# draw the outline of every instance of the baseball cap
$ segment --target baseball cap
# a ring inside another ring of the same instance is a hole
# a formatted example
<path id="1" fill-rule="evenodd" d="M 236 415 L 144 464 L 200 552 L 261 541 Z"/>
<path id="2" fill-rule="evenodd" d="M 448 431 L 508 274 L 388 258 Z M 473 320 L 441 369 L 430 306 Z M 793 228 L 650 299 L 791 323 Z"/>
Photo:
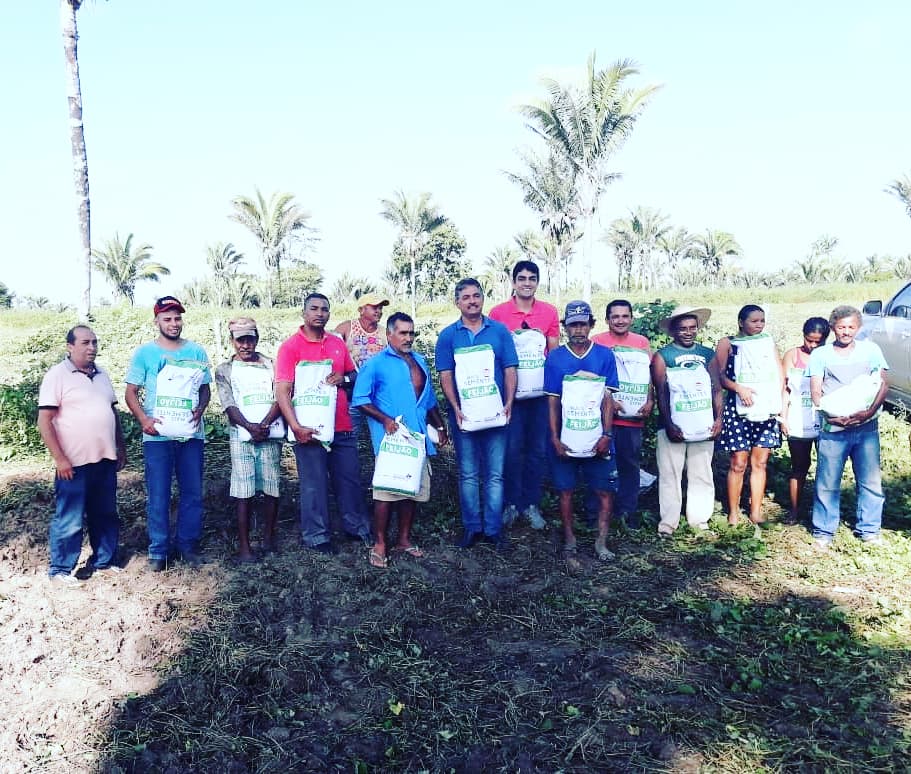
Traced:
<path id="1" fill-rule="evenodd" d="M 153 314 L 156 316 L 164 311 L 175 310 L 183 314 L 186 310 L 179 300 L 173 296 L 164 296 L 157 300 L 153 308 Z"/>
<path id="2" fill-rule="evenodd" d="M 593 317 L 591 306 L 586 301 L 576 300 L 568 303 L 566 307 L 563 322 L 564 325 L 580 322 L 590 323 Z"/>
<path id="3" fill-rule="evenodd" d="M 253 318 L 245 317 L 232 319 L 228 324 L 228 329 L 231 335 L 232 339 L 238 339 L 247 336 L 252 336 L 258 338 L 258 332 L 256 323 Z"/>
<path id="4" fill-rule="evenodd" d="M 359 309 L 367 305 L 373 306 L 375 307 L 389 305 L 389 300 L 375 293 L 373 294 L 366 294 L 361 296 L 357 301 Z"/>

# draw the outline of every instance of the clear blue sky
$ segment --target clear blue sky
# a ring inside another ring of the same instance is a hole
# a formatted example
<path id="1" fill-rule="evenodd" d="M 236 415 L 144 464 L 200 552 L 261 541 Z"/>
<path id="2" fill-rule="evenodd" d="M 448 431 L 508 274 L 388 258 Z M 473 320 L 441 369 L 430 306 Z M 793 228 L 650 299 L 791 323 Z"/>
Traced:
<path id="1" fill-rule="evenodd" d="M 911 4 L 900 0 L 862 4 L 823 2 L 554 2 L 292 2 L 87 0 L 79 15 L 80 51 L 95 247 L 118 231 L 154 245 L 154 257 L 174 270 L 159 286 L 143 285 L 136 300 L 141 304 L 204 273 L 205 245 L 221 240 L 234 242 L 258 269 L 256 251 L 242 228 L 227 219 L 232 196 L 280 189 L 294 193 L 322 234 L 315 257 L 330 282 L 343 270 L 378 277 L 390 253 L 395 231 L 378 216 L 379 200 L 397 190 L 427 191 L 464 234 L 474 263 L 536 221 L 501 170 L 517 167 L 516 150 L 532 140 L 515 106 L 541 94 L 539 79 L 579 71 L 593 49 L 602 65 L 628 56 L 641 64 L 640 83 L 664 84 L 613 165 L 625 177 L 602 198 L 599 231 L 637 205 L 656 207 L 693 232 L 712 227 L 732 232 L 744 248 L 746 266 L 772 270 L 807 255 L 810 243 L 824 233 L 840 238 L 836 256 L 858 261 L 870 254 L 911 253 L 911 220 L 883 187 L 911 169 L 909 105 Z M 0 200 L 4 245 L 0 279 L 19 295 L 39 295 L 76 303 L 81 288 L 58 1 L 9 2 L 0 34 L 4 121 L 0 125 Z M 595 269 L 595 281 L 607 282 L 615 273 L 606 247 Z M 96 279 L 96 299 L 109 290 Z"/>

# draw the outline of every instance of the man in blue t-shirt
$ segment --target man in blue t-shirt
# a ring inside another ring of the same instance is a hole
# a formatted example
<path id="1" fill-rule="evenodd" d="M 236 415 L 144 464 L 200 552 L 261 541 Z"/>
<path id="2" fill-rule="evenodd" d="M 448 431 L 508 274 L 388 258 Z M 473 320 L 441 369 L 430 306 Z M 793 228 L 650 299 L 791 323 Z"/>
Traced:
<path id="1" fill-rule="evenodd" d="M 157 300 L 154 306 L 155 322 L 160 334 L 155 340 L 139 347 L 134 353 L 127 371 L 125 397 L 127 405 L 143 430 L 143 448 L 147 497 L 147 526 L 149 538 L 149 565 L 153 572 L 165 571 L 171 554 L 170 511 L 172 477 L 176 473 L 179 491 L 179 501 L 174 540 L 177 556 L 190 566 L 200 565 L 199 542 L 202 531 L 203 504 L 202 500 L 204 429 L 202 418 L 210 399 L 211 378 L 208 357 L 200 345 L 182 338 L 184 307 L 174 296 L 166 296 Z M 192 405 L 191 423 L 195 429 L 189 437 L 167 437 L 158 432 L 163 420 L 156 415 L 159 374 L 167 365 L 178 365 L 203 372 L 197 394 L 184 400 Z"/>
<path id="2" fill-rule="evenodd" d="M 507 440 L 507 425 L 469 430 L 456 377 L 458 352 L 482 347 L 492 349 L 493 361 L 492 374 L 476 374 L 482 392 L 486 394 L 496 388 L 502 403 L 502 418 L 509 419 L 516 391 L 518 358 L 511 334 L 506 326 L 483 315 L 483 291 L 477 279 L 467 278 L 458 282 L 455 289 L 455 302 L 461 317 L 441 331 L 435 349 L 435 362 L 440 375 L 441 387 L 448 403 L 449 424 L 459 465 L 460 506 L 464 530 L 458 546 L 469 549 L 482 534 L 501 551 L 509 551 L 509 544 L 502 530 L 503 495 L 503 477 Z M 471 389 L 463 391 L 465 399 L 470 397 Z M 485 494 L 482 512 L 481 491 Z"/>
<path id="3" fill-rule="evenodd" d="M 576 541 L 573 530 L 572 498 L 577 473 L 582 472 L 590 489 L 594 491 L 598 499 L 598 533 L 594 551 L 600 560 L 609 560 L 615 555 L 605 547 L 612 512 L 613 494 L 617 488 L 617 469 L 611 440 L 614 410 L 611 393 L 619 388 L 619 383 L 615 357 L 610 349 L 594 343 L 589 338 L 595 320 L 590 305 L 583 301 L 572 301 L 566 307 L 563 323 L 568 339 L 567 343 L 549 353 L 545 362 L 544 391 L 548 397 L 551 471 L 554 486 L 559 491 L 560 513 L 564 534 L 564 549 L 568 559 L 574 559 Z M 597 418 L 597 406 L 590 412 L 596 416 L 577 420 L 571 419 L 564 390 L 568 377 L 599 377 L 601 381 L 600 404 L 600 423 Z M 592 437 L 601 430 L 592 448 L 573 452 L 562 439 L 562 429 L 572 427 L 575 420 L 587 428 L 591 422 L 596 423 Z M 592 456 L 574 456 L 580 453 Z"/>
<path id="4" fill-rule="evenodd" d="M 811 383 L 811 398 L 818 409 L 823 398 L 843 390 L 853 391 L 858 399 L 857 410 L 845 416 L 823 415 L 824 419 L 817 446 L 817 467 L 812 521 L 815 546 L 825 551 L 831 544 L 840 521 L 840 504 L 841 482 L 846 460 L 850 457 L 856 482 L 857 497 L 855 535 L 867 545 L 881 543 L 880 531 L 884 501 L 881 479 L 879 434 L 877 418 L 888 389 L 886 374 L 888 365 L 878 345 L 868 340 L 857 341 L 856 336 L 862 325 L 861 313 L 848 305 L 834 308 L 829 320 L 835 341 L 812 350 L 807 370 Z M 875 396 L 865 395 L 864 380 Z M 881 380 L 877 390 L 871 375 Z"/>

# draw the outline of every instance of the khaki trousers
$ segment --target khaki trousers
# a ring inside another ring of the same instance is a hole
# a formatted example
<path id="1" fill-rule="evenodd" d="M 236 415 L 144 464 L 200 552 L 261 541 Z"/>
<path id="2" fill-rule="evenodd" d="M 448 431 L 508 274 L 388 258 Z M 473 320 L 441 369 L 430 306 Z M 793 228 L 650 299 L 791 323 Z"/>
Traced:
<path id="1" fill-rule="evenodd" d="M 705 528 L 712 514 L 714 506 L 714 484 L 711 466 L 714 448 L 714 440 L 685 443 L 674 443 L 668 440 L 666 430 L 658 430 L 656 455 L 659 476 L 658 483 L 660 518 L 658 531 L 668 534 L 676 530 L 680 522 L 682 503 L 682 478 L 685 469 L 687 477 L 686 517 L 689 525 L 698 528 Z"/>

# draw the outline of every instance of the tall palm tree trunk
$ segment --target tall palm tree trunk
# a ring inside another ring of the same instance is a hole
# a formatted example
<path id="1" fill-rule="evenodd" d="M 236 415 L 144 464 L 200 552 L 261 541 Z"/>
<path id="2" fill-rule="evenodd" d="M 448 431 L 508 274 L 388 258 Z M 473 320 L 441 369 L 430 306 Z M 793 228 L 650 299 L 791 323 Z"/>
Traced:
<path id="1" fill-rule="evenodd" d="M 60 8 L 67 76 L 67 95 L 69 110 L 75 191 L 77 202 L 78 223 L 82 246 L 82 255 L 85 272 L 85 283 L 80 312 L 82 319 L 87 320 L 91 313 L 91 291 L 92 269 L 89 184 L 82 107 L 82 100 L 77 49 L 77 29 L 76 14 L 83 0 L 61 0 Z"/>
<path id="2" fill-rule="evenodd" d="M 411 304 L 411 315 L 413 320 L 417 321 L 416 310 L 416 259 L 415 250 L 411 249 L 409 252 L 410 264 L 410 282 Z"/>

